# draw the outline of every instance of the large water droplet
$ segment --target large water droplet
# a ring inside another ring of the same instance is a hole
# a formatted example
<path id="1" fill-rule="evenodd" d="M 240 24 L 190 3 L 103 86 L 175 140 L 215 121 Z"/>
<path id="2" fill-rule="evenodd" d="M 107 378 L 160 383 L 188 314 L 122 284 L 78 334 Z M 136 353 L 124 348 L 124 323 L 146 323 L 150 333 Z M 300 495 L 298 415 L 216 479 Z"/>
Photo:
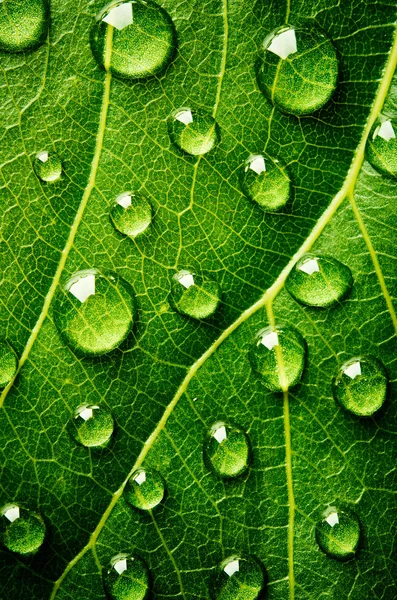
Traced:
<path id="1" fill-rule="evenodd" d="M 305 254 L 296 264 L 290 274 L 286 282 L 286 287 L 289 293 L 299 302 L 305 305 L 315 307 L 328 307 L 342 300 L 350 290 L 353 284 L 353 279 L 352 274 L 349 268 L 338 260 L 331 257 L 311 254 Z"/>
<path id="2" fill-rule="evenodd" d="M 126 192 L 118 196 L 111 209 L 110 213 L 110 217 L 116 229 L 123 234 L 132 237 L 136 237 L 148 228 L 152 219 L 152 209 L 150 204 L 147 199 L 139 194 L 131 192 Z"/>
<path id="3" fill-rule="evenodd" d="M 382 174 L 390 176 L 397 177 L 397 142 L 396 138 L 397 124 L 393 119 L 381 115 L 375 123 L 368 137 L 366 147 L 366 157 L 373 167 Z"/>
<path id="4" fill-rule="evenodd" d="M 334 507 L 329 507 L 323 516 L 323 519 L 316 525 L 316 540 L 321 550 L 330 557 L 343 561 L 351 559 L 356 553 L 360 538 L 360 524 L 357 516 L 351 510 L 339 510 Z"/>
<path id="5" fill-rule="evenodd" d="M 147 597 L 149 590 L 149 574 L 147 566 L 142 559 L 132 554 L 121 553 L 112 558 L 109 569 L 105 574 L 104 579 L 106 590 L 111 600 L 143 600 Z"/>
<path id="6" fill-rule="evenodd" d="M 220 136 L 219 128 L 215 120 L 209 114 L 184 107 L 173 112 L 168 122 L 169 134 L 172 141 L 183 151 L 191 155 L 202 155 L 208 153 L 219 142 Z"/>
<path id="7" fill-rule="evenodd" d="M 157 506 L 163 499 L 165 492 L 165 486 L 163 478 L 158 471 L 152 469 L 148 470 L 141 468 L 133 473 L 127 483 L 124 494 L 127 501 L 129 503 L 136 508 L 143 510 L 149 510 Z"/>
<path id="8" fill-rule="evenodd" d="M 54 182 L 60 179 L 63 170 L 62 163 L 59 157 L 56 153 L 52 152 L 42 151 L 37 154 L 34 161 L 34 169 L 37 175 L 42 181 L 49 182 Z"/>
<path id="9" fill-rule="evenodd" d="M 266 581 L 264 568 L 255 557 L 247 556 L 231 556 L 223 561 L 218 567 L 213 586 L 211 590 L 211 596 L 213 600 L 255 600 L 260 597 L 265 587 Z"/>
<path id="10" fill-rule="evenodd" d="M 261 55 L 256 64 L 258 85 L 262 92 L 282 111 L 296 115 L 310 114 L 324 106 L 336 89 L 338 73 L 338 61 L 334 47 L 328 38 L 320 31 L 310 28 L 302 28 L 285 25 L 268 36 L 264 41 Z"/>
<path id="11" fill-rule="evenodd" d="M 333 387 L 335 399 L 339 402 L 342 407 L 358 416 L 370 416 L 380 409 L 386 399 L 388 383 L 387 375 L 382 364 L 377 358 L 369 356 L 353 358 L 344 363 L 333 383 Z"/>
<path id="12" fill-rule="evenodd" d="M 35 49 L 45 41 L 48 30 L 50 9 L 48 0 L 5 0 L 0 3 L 0 50 L 15 53 Z"/>
<path id="13" fill-rule="evenodd" d="M 13 552 L 23 555 L 30 555 L 34 554 L 38 551 L 44 540 L 46 532 L 45 524 L 41 516 L 15 503 L 11 503 L 4 506 L 0 511 L 0 540 L 1 544 Z"/>
<path id="14" fill-rule="evenodd" d="M 251 155 L 245 162 L 242 172 L 241 183 L 243 191 L 249 198 L 257 203 L 266 212 L 274 212 L 280 210 L 288 201 L 291 195 L 291 181 L 284 167 L 282 167 L 278 160 L 269 159 L 261 155 Z"/>
<path id="15" fill-rule="evenodd" d="M 110 412 L 104 408 L 97 405 L 92 405 L 86 404 L 79 407 L 76 411 L 74 416 L 70 422 L 70 432 L 75 441 L 84 446 L 93 448 L 98 447 L 102 448 L 107 446 L 110 440 L 114 430 L 114 423 L 113 418 Z"/>
<path id="16" fill-rule="evenodd" d="M 99 355 L 107 353 L 120 345 L 125 339 L 131 330 L 136 310 L 133 291 L 130 285 L 123 279 L 115 274 L 103 272 L 95 269 L 76 272 L 58 293 L 54 309 L 55 322 L 61 334 L 73 350 L 86 355 Z"/>
<path id="17" fill-rule="evenodd" d="M 240 428 L 234 425 L 228 424 L 222 421 L 218 421 L 211 428 L 204 443 L 204 457 L 210 468 L 219 476 L 225 478 L 231 478 L 236 477 L 242 474 L 247 470 L 250 459 L 250 446 L 247 434 Z"/>
<path id="18" fill-rule="evenodd" d="M 148 0 L 134 0 L 130 2 L 114 2 L 100 13 L 91 31 L 91 46 L 94 57 L 100 66 L 109 69 L 113 74 L 122 78 L 135 79 L 140 79 L 159 74 L 163 72 L 169 64 L 175 53 L 177 45 L 177 37 L 174 24 L 168 13 L 155 3 Z"/>
<path id="19" fill-rule="evenodd" d="M 209 278 L 200 276 L 186 270 L 182 270 L 173 276 L 171 284 L 171 302 L 179 312 L 197 319 L 204 319 L 212 315 L 216 310 L 220 301 L 220 290 L 218 284 Z"/>
<path id="20" fill-rule="evenodd" d="M 14 350 L 10 344 L 6 341 L 0 341 L 0 389 L 8 385 L 15 375 L 17 371 L 18 365 L 18 359 L 16 354 Z"/>
<path id="21" fill-rule="evenodd" d="M 274 330 L 270 326 L 259 331 L 256 336 L 254 344 L 250 350 L 249 355 L 253 369 L 260 375 L 262 380 L 266 387 L 272 391 L 278 392 L 294 386 L 300 381 L 305 364 L 306 352 L 306 343 L 299 331 L 292 327 L 282 327 Z M 279 369 L 279 360 L 282 360 L 283 369 Z"/>

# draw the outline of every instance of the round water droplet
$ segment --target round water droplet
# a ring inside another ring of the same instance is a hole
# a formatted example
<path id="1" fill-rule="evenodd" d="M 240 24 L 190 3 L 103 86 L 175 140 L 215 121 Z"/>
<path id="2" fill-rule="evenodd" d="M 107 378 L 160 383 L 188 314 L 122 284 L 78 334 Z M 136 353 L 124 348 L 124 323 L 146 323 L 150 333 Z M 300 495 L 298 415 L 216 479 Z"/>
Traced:
<path id="1" fill-rule="evenodd" d="M 340 301 L 347 295 L 353 284 L 353 279 L 352 274 L 349 268 L 338 260 L 331 257 L 311 254 L 305 254 L 296 264 L 287 279 L 286 284 L 286 288 L 295 300 L 305 305 L 315 307 L 328 307 Z"/>
<path id="2" fill-rule="evenodd" d="M 81 406 L 75 411 L 75 415 L 70 422 L 70 432 L 75 441 L 84 446 L 93 448 L 98 447 L 102 448 L 107 446 L 110 440 L 114 430 L 114 421 L 110 412 L 106 409 L 97 405 L 90 405 L 86 404 Z"/>
<path id="3" fill-rule="evenodd" d="M 193 110 L 187 107 L 183 107 L 173 112 L 168 122 L 169 134 L 172 141 L 183 151 L 191 155 L 202 155 L 208 153 L 219 142 L 220 136 L 219 128 L 216 122 L 212 116 L 204 112 Z"/>
<path id="4" fill-rule="evenodd" d="M 256 336 L 254 345 L 250 350 L 249 356 L 252 367 L 260 376 L 266 387 L 272 391 L 277 392 L 285 390 L 294 386 L 300 381 L 305 364 L 306 352 L 306 343 L 303 337 L 295 328 L 289 327 L 282 327 L 274 330 L 270 326 L 259 331 Z M 279 368 L 279 360 L 282 360 L 283 369 Z"/>
<path id="5" fill-rule="evenodd" d="M 165 486 L 164 481 L 160 473 L 153 469 L 147 470 L 143 468 L 140 468 L 133 473 L 128 481 L 124 492 L 127 502 L 136 508 L 143 510 L 149 510 L 157 506 L 163 499 L 165 492 Z"/>
<path id="6" fill-rule="evenodd" d="M 223 561 L 218 567 L 217 571 L 211 591 L 211 598 L 214 600 L 255 600 L 260 597 L 265 587 L 266 582 L 264 569 L 260 562 L 255 558 L 250 556 L 231 556 Z"/>
<path id="7" fill-rule="evenodd" d="M 103 10 L 98 17 L 91 31 L 91 48 L 94 56 L 99 65 L 119 77 L 135 80 L 145 78 L 162 73 L 170 63 L 176 51 L 177 45 L 177 37 L 174 24 L 168 13 L 155 3 L 148 0 L 134 0 L 129 2 L 118 1 L 112 3 Z"/>
<path id="8" fill-rule="evenodd" d="M 54 182 L 60 179 L 62 172 L 62 163 L 58 155 L 52 152 L 42 151 L 37 154 L 34 161 L 34 169 L 37 175 L 42 181 L 49 182 Z"/>
<path id="9" fill-rule="evenodd" d="M 16 354 L 11 345 L 6 341 L 0 341 L 0 388 L 2 388 L 9 384 L 15 375 L 17 371 L 18 365 L 18 359 Z"/>
<path id="10" fill-rule="evenodd" d="M 268 36 L 264 41 L 261 55 L 256 64 L 258 85 L 261 91 L 282 111 L 296 115 L 303 115 L 312 113 L 326 104 L 336 89 L 338 73 L 338 61 L 334 46 L 322 32 L 311 28 L 302 28 L 285 25 Z"/>
<path id="11" fill-rule="evenodd" d="M 133 291 L 130 285 L 122 278 L 114 274 L 100 271 L 95 269 L 76 272 L 67 282 L 58 294 L 54 309 L 55 322 L 61 334 L 74 351 L 87 355 L 99 355 L 107 353 L 120 345 L 125 339 L 131 330 L 136 310 Z"/>
<path id="12" fill-rule="evenodd" d="M 44 540 L 46 532 L 45 524 L 41 516 L 15 503 L 11 503 L 4 506 L 0 511 L 0 543 L 11 551 L 25 556 L 34 554 L 38 551 Z"/>
<path id="13" fill-rule="evenodd" d="M 356 553 L 360 538 L 360 524 L 357 516 L 351 510 L 339 510 L 334 507 L 329 507 L 323 516 L 323 519 L 316 525 L 316 540 L 321 550 L 329 557 L 344 561 L 352 558 Z"/>
<path id="14" fill-rule="evenodd" d="M 15 53 L 35 49 L 45 41 L 48 30 L 50 9 L 48 0 L 8 0 L 0 2 L 0 50 Z"/>
<path id="15" fill-rule="evenodd" d="M 266 212 L 274 212 L 280 210 L 288 201 L 291 195 L 291 181 L 285 169 L 281 165 L 278 160 L 269 159 L 261 155 L 251 155 L 244 163 L 241 180 L 242 189 L 246 196 L 257 203 Z"/>
<path id="16" fill-rule="evenodd" d="M 210 468 L 219 476 L 225 478 L 231 478 L 236 477 L 244 473 L 248 468 L 250 457 L 250 446 L 247 434 L 239 427 L 220 421 L 213 425 L 209 431 L 204 444 L 204 457 Z"/>
<path id="17" fill-rule="evenodd" d="M 202 277 L 186 270 L 182 270 L 173 276 L 171 284 L 171 302 L 179 312 L 197 319 L 204 319 L 212 315 L 216 310 L 220 301 L 220 290 L 218 284 L 214 281 L 206 277 Z"/>
<path id="18" fill-rule="evenodd" d="M 104 576 L 105 588 L 111 600 L 143 600 L 147 597 L 149 590 L 149 572 L 147 567 L 143 560 L 135 555 L 131 554 L 122 553 L 112 558 L 109 569 Z"/>
<path id="19" fill-rule="evenodd" d="M 396 138 L 397 124 L 395 120 L 381 115 L 375 123 L 368 137 L 366 147 L 366 157 L 373 167 L 382 174 L 394 177 L 397 177 L 397 142 Z"/>
<path id="20" fill-rule="evenodd" d="M 110 213 L 110 217 L 116 229 L 121 233 L 128 236 L 135 237 L 145 231 L 150 225 L 152 218 L 152 210 L 151 206 L 146 198 L 138 194 L 131 192 L 126 192 L 118 196 L 111 209 Z"/>
<path id="21" fill-rule="evenodd" d="M 387 393 L 388 381 L 385 370 L 381 362 L 377 358 L 369 356 L 353 358 L 346 362 L 341 368 L 333 383 L 333 389 L 335 398 L 343 408 L 359 416 L 371 416 L 382 406 L 386 398 Z"/>

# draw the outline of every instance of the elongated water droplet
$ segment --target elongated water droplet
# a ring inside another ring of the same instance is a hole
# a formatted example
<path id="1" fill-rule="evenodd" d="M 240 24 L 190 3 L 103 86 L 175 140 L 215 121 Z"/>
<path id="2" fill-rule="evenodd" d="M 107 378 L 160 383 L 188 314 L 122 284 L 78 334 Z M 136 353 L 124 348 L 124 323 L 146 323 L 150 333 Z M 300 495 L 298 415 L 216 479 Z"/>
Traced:
<path id="1" fill-rule="evenodd" d="M 285 168 L 281 166 L 278 160 L 266 158 L 262 155 L 251 155 L 245 162 L 242 170 L 241 183 L 242 188 L 247 197 L 256 202 L 266 212 L 274 212 L 280 210 L 289 201 L 291 194 L 291 182 Z"/>
<path id="2" fill-rule="evenodd" d="M 336 89 L 339 65 L 334 46 L 326 36 L 321 32 L 312 28 L 302 28 L 285 25 L 272 33 L 264 40 L 261 55 L 256 63 L 258 85 L 262 92 L 282 111 L 296 115 L 302 115 L 309 114 L 319 109 L 326 104 Z"/>
<path id="3" fill-rule="evenodd" d="M 119 232 L 130 237 L 136 237 L 148 228 L 152 219 L 152 209 L 150 204 L 144 196 L 130 192 L 126 192 L 118 196 L 111 209 L 110 214 L 111 221 Z"/>
<path id="4" fill-rule="evenodd" d="M 75 415 L 70 422 L 70 432 L 73 438 L 80 444 L 86 447 L 95 448 L 103 448 L 107 446 L 110 440 L 114 430 L 114 421 L 110 412 L 101 406 L 86 404 L 81 406 L 75 411 Z"/>
<path id="5" fill-rule="evenodd" d="M 210 429 L 204 444 L 204 457 L 210 468 L 219 476 L 225 478 L 231 478 L 236 477 L 246 472 L 250 459 L 250 446 L 247 434 L 240 428 L 234 425 L 228 424 L 222 421 L 218 421 Z"/>
<path id="6" fill-rule="evenodd" d="M 397 177 L 397 142 L 396 138 L 397 124 L 394 119 L 381 115 L 375 123 L 368 137 L 366 147 L 366 157 L 373 167 L 382 174 L 394 177 Z"/>
<path id="7" fill-rule="evenodd" d="M 316 540 L 321 550 L 330 557 L 343 561 L 351 559 L 356 553 L 360 538 L 360 524 L 357 516 L 351 510 L 341 510 L 334 507 L 329 507 L 323 516 L 323 519 L 316 525 Z"/>
<path id="8" fill-rule="evenodd" d="M 3 0 L 0 4 L 0 50 L 15 53 L 34 49 L 41 45 L 46 39 L 48 30 L 50 9 L 48 0 Z"/>
<path id="9" fill-rule="evenodd" d="M 219 127 L 213 117 L 209 114 L 186 107 L 183 107 L 173 112 L 168 122 L 169 134 L 172 142 L 176 144 L 181 150 L 191 155 L 202 155 L 207 153 L 212 150 L 219 141 L 220 137 Z"/>
<path id="10" fill-rule="evenodd" d="M 168 13 L 155 3 L 148 0 L 134 0 L 130 2 L 117 1 L 106 7 L 99 15 L 91 31 L 91 49 L 96 60 L 101 67 L 107 68 L 116 76 L 133 80 L 145 78 L 163 73 L 174 56 L 177 46 L 177 37 L 174 24 Z"/>
<path id="11" fill-rule="evenodd" d="M 164 481 L 159 472 L 153 469 L 147 470 L 143 468 L 140 468 L 133 473 L 127 483 L 124 494 L 127 502 L 136 508 L 143 510 L 149 510 L 157 506 L 163 499 L 165 492 L 165 486 Z"/>
<path id="12" fill-rule="evenodd" d="M 287 279 L 286 283 L 286 287 L 289 293 L 299 302 L 305 305 L 315 307 L 328 307 L 340 301 L 347 295 L 353 284 L 353 279 L 351 271 L 348 267 L 336 259 L 331 257 L 312 254 L 305 254 L 296 264 Z"/>
<path id="13" fill-rule="evenodd" d="M 105 587 L 108 595 L 111 600 L 143 600 L 147 597 L 149 590 L 149 571 L 144 561 L 139 557 L 133 554 L 121 553 L 112 558 L 109 569 L 104 576 Z"/>
<path id="14" fill-rule="evenodd" d="M 232 556 L 222 561 L 218 567 L 213 586 L 211 590 L 211 598 L 214 600 L 255 600 L 261 596 L 266 584 L 265 571 L 262 565 L 256 558 L 249 556 Z"/>
<path id="15" fill-rule="evenodd" d="M 107 353 L 120 345 L 125 339 L 131 330 L 134 320 L 136 309 L 133 291 L 130 285 L 122 278 L 114 274 L 100 271 L 95 269 L 76 272 L 59 292 L 55 303 L 54 312 L 55 322 L 61 334 L 74 351 L 87 355 L 99 355 Z"/>
<path id="16" fill-rule="evenodd" d="M 173 276 L 171 284 L 171 294 L 170 298 L 171 302 L 179 312 L 197 319 L 204 319 L 212 315 L 216 310 L 220 301 L 220 290 L 218 284 L 209 278 L 200 276 L 186 270 L 182 270 Z"/>
<path id="17" fill-rule="evenodd" d="M 18 359 L 16 354 L 14 350 L 10 344 L 6 341 L 0 341 L 0 389 L 8 385 L 15 375 L 17 371 L 18 365 Z"/>
<path id="18" fill-rule="evenodd" d="M 274 330 L 270 326 L 259 331 L 256 336 L 254 344 L 250 350 L 249 357 L 253 368 L 260 376 L 265 386 L 272 391 L 278 392 L 294 386 L 300 381 L 305 364 L 306 352 L 306 343 L 299 331 L 292 327 L 281 327 Z M 282 361 L 283 369 L 280 368 L 280 361 Z"/>
<path id="19" fill-rule="evenodd" d="M 333 389 L 335 398 L 342 407 L 356 415 L 361 416 L 371 416 L 382 406 L 386 398 L 387 394 L 388 381 L 386 372 L 383 365 L 377 358 L 369 356 L 363 356 L 350 359 L 340 369 L 333 383 Z"/>
<path id="20" fill-rule="evenodd" d="M 38 551 L 44 540 L 46 532 L 46 528 L 43 520 L 41 516 L 15 503 L 9 503 L 0 510 L 0 543 L 11 551 L 24 556 L 35 554 Z"/>
<path id="21" fill-rule="evenodd" d="M 37 154 L 34 161 L 34 169 L 37 175 L 42 181 L 49 182 L 54 182 L 60 179 L 63 170 L 62 163 L 58 155 L 54 152 L 42 151 Z"/>

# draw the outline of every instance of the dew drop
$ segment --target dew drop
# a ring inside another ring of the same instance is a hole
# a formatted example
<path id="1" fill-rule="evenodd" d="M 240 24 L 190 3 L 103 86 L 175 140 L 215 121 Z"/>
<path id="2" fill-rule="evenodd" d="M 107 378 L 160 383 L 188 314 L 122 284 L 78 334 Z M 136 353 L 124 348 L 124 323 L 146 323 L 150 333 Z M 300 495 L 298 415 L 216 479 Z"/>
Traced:
<path id="1" fill-rule="evenodd" d="M 86 404 L 81 406 L 75 411 L 75 415 L 70 422 L 70 432 L 74 440 L 85 447 L 96 448 L 103 448 L 107 446 L 110 440 L 114 430 L 114 421 L 110 412 L 104 408 L 97 405 L 92 405 Z"/>
<path id="2" fill-rule="evenodd" d="M 247 471 L 250 460 L 250 446 L 247 434 L 240 428 L 234 425 L 228 424 L 222 421 L 218 421 L 212 426 L 207 435 L 204 445 L 204 458 L 210 468 L 219 476 L 223 478 L 230 478 L 237 477 Z"/>
<path id="3" fill-rule="evenodd" d="M 6 341 L 0 341 L 0 388 L 7 386 L 16 374 L 18 366 L 18 359 L 16 354 L 14 350 L 10 344 Z"/>
<path id="4" fill-rule="evenodd" d="M 338 374 L 334 380 L 333 385 L 334 396 L 341 406 L 353 414 L 360 416 L 370 416 L 380 409 L 386 399 L 387 393 L 388 381 L 385 369 L 381 362 L 377 358 L 370 356 L 363 356 L 350 359 L 340 369 Z"/>
<path id="5" fill-rule="evenodd" d="M 45 524 L 41 516 L 15 503 L 9 503 L 0 510 L 0 543 L 11 551 L 24 556 L 36 554 L 44 540 L 46 532 Z"/>
<path id="6" fill-rule="evenodd" d="M 144 561 L 136 555 L 124 553 L 120 553 L 112 558 L 110 563 L 110 567 L 104 576 L 105 587 L 108 595 L 111 600 L 143 600 L 148 597 L 149 587 L 149 571 Z"/>
<path id="7" fill-rule="evenodd" d="M 206 154 L 213 149 L 220 139 L 219 127 L 213 117 L 206 113 L 194 110 L 186 107 L 182 107 L 172 113 L 168 122 L 169 133 L 171 141 L 179 147 L 183 151 L 194 156 Z"/>
<path id="8" fill-rule="evenodd" d="M 149 510 L 157 506 L 163 499 L 165 492 L 165 486 L 163 478 L 158 471 L 152 469 L 148 470 L 141 468 L 133 473 L 127 483 L 124 494 L 127 501 L 132 506 L 141 510 Z"/>
<path id="9" fill-rule="evenodd" d="M 116 76 L 133 80 L 145 78 L 163 73 L 175 55 L 177 44 L 177 36 L 174 24 L 168 13 L 155 3 L 148 0 L 135 0 L 130 2 L 117 1 L 112 3 L 103 10 L 98 17 L 91 31 L 90 41 L 93 55 L 100 66 L 109 70 Z M 110 57 L 106 51 L 106 47 L 110 48 Z"/>
<path id="10" fill-rule="evenodd" d="M 77 272 L 72 276 L 58 293 L 54 309 L 55 322 L 59 331 L 70 347 L 78 353 L 86 355 L 99 355 L 107 353 L 120 345 L 125 339 L 131 330 L 134 320 L 136 309 L 133 290 L 125 280 L 114 274 L 100 271 L 96 269 L 91 269 Z"/>
<path id="11" fill-rule="evenodd" d="M 0 2 L 0 50 L 15 53 L 22 52 L 35 49 L 45 41 L 48 31 L 50 11 L 48 0 L 8 0 Z"/>
<path id="12" fill-rule="evenodd" d="M 272 391 L 277 392 L 293 387 L 300 381 L 305 364 L 306 354 L 306 343 L 299 331 L 292 327 L 280 327 L 275 330 L 270 327 L 259 330 L 256 336 L 254 344 L 251 348 L 249 354 L 250 361 L 253 368 L 260 376 L 265 386 Z M 280 371 L 277 357 L 282 358 L 283 372 Z"/>
<path id="13" fill-rule="evenodd" d="M 321 32 L 312 28 L 302 28 L 285 25 L 273 32 L 264 40 L 261 55 L 256 63 L 257 79 L 260 90 L 269 98 L 271 102 L 284 112 L 296 115 L 303 115 L 312 113 L 325 105 L 336 89 L 338 73 L 338 60 L 334 46 L 328 38 Z"/>
<path id="14" fill-rule="evenodd" d="M 366 157 L 373 167 L 379 172 L 387 176 L 397 177 L 397 142 L 396 138 L 397 124 L 393 119 L 381 115 L 375 123 L 369 135 L 366 146 Z"/>
<path id="15" fill-rule="evenodd" d="M 295 300 L 305 305 L 313 307 L 329 307 L 343 299 L 350 290 L 353 284 L 353 278 L 350 269 L 345 265 L 336 259 L 331 257 L 311 254 L 305 254 L 296 264 L 287 279 L 286 284 L 286 288 Z"/>
<path id="16" fill-rule="evenodd" d="M 182 270 L 173 276 L 171 283 L 171 294 L 170 299 L 175 308 L 181 313 L 196 319 L 204 319 L 211 316 L 216 310 L 220 301 L 220 289 L 217 283 L 211 279 L 197 275 L 187 270 Z"/>
<path id="17" fill-rule="evenodd" d="M 327 556 L 343 561 L 349 560 L 355 555 L 359 543 L 361 530 L 358 518 L 351 510 L 340 510 L 334 507 L 329 507 L 316 527 L 316 540 L 320 548 Z"/>
<path id="18" fill-rule="evenodd" d="M 265 577 L 265 571 L 262 565 L 256 558 L 249 556 L 231 556 L 220 563 L 218 567 L 213 586 L 211 590 L 211 596 L 213 600 L 255 600 L 260 597 L 265 587 L 266 582 Z"/>
<path id="19" fill-rule="evenodd" d="M 63 170 L 62 163 L 58 155 L 54 152 L 42 151 L 37 154 L 34 161 L 34 169 L 37 175 L 42 181 L 49 182 L 55 182 L 60 179 Z"/>
<path id="20" fill-rule="evenodd" d="M 131 192 L 126 192 L 117 197 L 110 211 L 110 218 L 115 228 L 122 234 L 132 237 L 136 237 L 147 229 L 151 223 L 152 219 L 152 209 L 150 204 L 146 198 L 138 194 Z"/>
<path id="21" fill-rule="evenodd" d="M 266 212 L 274 212 L 280 210 L 289 201 L 291 194 L 291 182 L 285 168 L 283 168 L 277 159 L 270 159 L 260 155 L 251 155 L 244 163 L 241 179 L 241 183 L 242 189 L 246 196 L 258 204 Z"/>

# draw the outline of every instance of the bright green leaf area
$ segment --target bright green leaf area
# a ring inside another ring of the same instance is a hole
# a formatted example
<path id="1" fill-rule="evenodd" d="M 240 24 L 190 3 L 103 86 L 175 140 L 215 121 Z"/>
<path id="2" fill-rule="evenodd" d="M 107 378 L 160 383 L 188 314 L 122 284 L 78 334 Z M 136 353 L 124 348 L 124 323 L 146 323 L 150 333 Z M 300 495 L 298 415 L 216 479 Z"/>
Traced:
<path id="1" fill-rule="evenodd" d="M 154 598 L 209 599 L 215 566 L 231 555 L 255 555 L 268 571 L 268 600 L 396 599 L 396 549 L 397 321 L 393 307 L 397 292 L 397 184 L 363 162 L 365 139 L 385 100 L 397 60 L 395 40 L 396 5 L 392 2 L 308 0 L 160 0 L 174 21 L 178 35 L 178 54 L 164 74 L 142 82 L 120 81 L 100 70 L 90 51 L 89 31 L 102 0 L 52 0 L 49 39 L 37 50 L 16 54 L 0 53 L 1 144 L 0 333 L 12 343 L 22 360 L 18 376 L 2 393 L 0 415 L 0 505 L 17 502 L 44 516 L 48 537 L 37 554 L 26 559 L 1 550 L 0 600 L 105 600 L 101 571 L 117 553 L 134 553 L 150 566 Z M 314 115 L 300 118 L 278 112 L 258 89 L 254 67 L 261 42 L 274 28 L 307 18 L 334 42 L 340 63 L 338 88 L 329 103 Z M 98 358 L 79 358 L 63 343 L 53 322 L 53 298 L 58 286 L 76 271 L 95 267 L 118 273 L 133 287 L 137 298 L 138 316 L 132 332 L 119 349 Z M 296 327 L 308 343 L 308 359 L 300 385 L 282 394 L 272 394 L 252 371 L 247 353 L 257 330 L 270 324 Z M 284 289 L 286 276 L 298 258 L 308 250 L 334 257 L 350 267 L 355 282 L 348 298 L 328 310 L 299 306 Z M 345 360 L 364 354 L 374 356 L 384 364 L 390 381 L 388 398 L 380 412 L 367 419 L 348 414 L 332 397 L 332 380 Z M 278 213 L 266 213 L 242 194 L 239 179 L 242 164 L 250 154 L 265 154 L 279 159 L 288 170 L 293 186 L 293 199 Z M 203 461 L 203 440 L 216 421 L 234 422 L 248 433 L 253 454 L 247 474 L 235 479 L 219 480 Z M 352 507 L 363 528 L 357 557 L 345 563 L 326 557 L 315 542 L 315 527 L 328 505 Z M 168 302 L 172 276 L 183 268 L 216 280 L 222 291 L 221 307 L 204 323 L 177 313 Z M 187 106 L 214 116 L 220 128 L 220 143 L 202 158 L 184 154 L 169 141 L 167 119 L 174 110 Z M 84 404 L 106 406 L 115 418 L 115 435 L 106 450 L 90 449 L 74 443 L 67 426 L 76 408 Z M 143 194 L 153 206 L 153 224 L 134 240 L 115 231 L 108 214 L 115 198 L 129 190 Z M 122 497 L 124 482 L 139 465 L 159 471 L 166 482 L 166 497 L 153 511 L 134 511 Z M 51 184 L 39 180 L 32 169 L 35 156 L 41 151 L 56 152 L 63 162 L 63 176 Z M 388 104 L 395 114 L 396 88 L 392 88 Z"/>

